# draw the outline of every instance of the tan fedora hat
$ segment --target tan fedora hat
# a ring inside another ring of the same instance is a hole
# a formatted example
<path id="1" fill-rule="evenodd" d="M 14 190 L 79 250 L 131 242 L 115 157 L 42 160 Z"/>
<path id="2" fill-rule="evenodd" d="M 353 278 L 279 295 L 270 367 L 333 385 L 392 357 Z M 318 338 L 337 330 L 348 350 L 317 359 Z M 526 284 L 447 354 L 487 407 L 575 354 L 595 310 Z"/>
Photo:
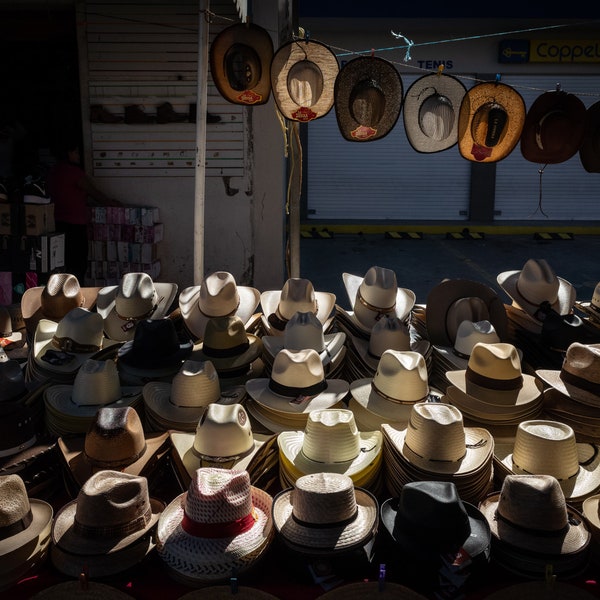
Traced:
<path id="1" fill-rule="evenodd" d="M 470 161 L 487 163 L 500 161 L 510 154 L 518 144 L 526 117 L 526 106 L 522 97 L 513 87 L 497 82 L 485 82 L 474 85 L 464 96 L 461 104 L 458 125 L 458 143 L 461 156 Z"/>
<path id="2" fill-rule="evenodd" d="M 202 339 L 208 320 L 215 317 L 238 316 L 242 321 L 246 325 L 255 312 L 260 302 L 260 293 L 258 289 L 250 286 L 237 285 L 235 278 L 231 273 L 224 271 L 217 271 L 207 275 L 200 285 L 187 287 L 180 292 L 178 302 L 181 313 L 185 326 L 196 339 Z"/>
<path id="3" fill-rule="evenodd" d="M 599 100 L 586 109 L 585 133 L 579 151 L 579 156 L 581 164 L 587 172 L 594 173 L 600 172 L 600 148 L 599 144 L 600 136 L 600 102 Z"/>
<path id="4" fill-rule="evenodd" d="M 425 75 L 416 80 L 408 89 L 405 96 L 403 109 L 404 127 L 409 142 L 416 151 L 424 153 L 431 153 L 443 151 L 455 145 L 458 141 L 458 120 L 461 103 L 466 92 L 466 88 L 460 80 L 455 77 L 438 72 L 434 74 Z"/>
<path id="5" fill-rule="evenodd" d="M 270 72 L 272 92 L 279 111 L 285 118 L 296 121 L 307 122 L 324 116 L 333 108 L 334 98 L 334 85 L 339 69 L 337 58 L 327 46 L 319 42 L 305 39 L 291 41 L 279 47 L 272 59 Z"/>

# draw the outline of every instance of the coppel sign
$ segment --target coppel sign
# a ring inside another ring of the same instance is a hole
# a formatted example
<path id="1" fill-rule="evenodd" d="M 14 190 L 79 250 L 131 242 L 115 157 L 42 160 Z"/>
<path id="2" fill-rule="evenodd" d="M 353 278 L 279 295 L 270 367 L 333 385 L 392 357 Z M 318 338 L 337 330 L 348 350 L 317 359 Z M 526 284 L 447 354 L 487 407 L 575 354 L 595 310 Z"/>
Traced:
<path id="1" fill-rule="evenodd" d="M 530 49 L 529 62 L 553 62 L 570 63 L 593 62 L 600 62 L 600 40 L 532 40 L 530 43 Z"/>

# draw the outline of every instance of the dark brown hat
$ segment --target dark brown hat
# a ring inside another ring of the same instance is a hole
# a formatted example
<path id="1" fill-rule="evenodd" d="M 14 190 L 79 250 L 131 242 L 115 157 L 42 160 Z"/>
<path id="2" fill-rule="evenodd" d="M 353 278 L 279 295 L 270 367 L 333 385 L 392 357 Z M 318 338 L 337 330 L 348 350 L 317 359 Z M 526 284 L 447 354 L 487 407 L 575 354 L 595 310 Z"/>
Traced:
<path id="1" fill-rule="evenodd" d="M 401 77 L 394 65 L 383 59 L 371 56 L 364 56 L 349 61 L 339 72 L 335 82 L 334 93 L 334 105 L 339 128 L 342 135 L 347 141 L 365 142 L 381 139 L 391 131 L 399 118 L 403 97 L 403 86 Z"/>
<path id="2" fill-rule="evenodd" d="M 573 156 L 580 148 L 584 138 L 586 117 L 586 108 L 582 101 L 575 95 L 559 90 L 542 93 L 533 103 L 527 113 L 521 136 L 521 151 L 524 158 L 529 161 L 544 164 L 554 164 L 564 162 Z"/>
<path id="3" fill-rule="evenodd" d="M 586 114 L 584 138 L 579 151 L 580 160 L 584 168 L 587 172 L 594 173 L 600 172 L 600 100 L 587 109 Z"/>
<path id="4" fill-rule="evenodd" d="M 220 94 L 231 103 L 245 105 L 258 105 L 267 103 L 271 91 L 270 66 L 274 51 L 272 40 L 268 31 L 257 25 L 249 23 L 238 23 L 224 29 L 216 36 L 211 45 L 209 53 L 209 61 L 212 78 Z"/>

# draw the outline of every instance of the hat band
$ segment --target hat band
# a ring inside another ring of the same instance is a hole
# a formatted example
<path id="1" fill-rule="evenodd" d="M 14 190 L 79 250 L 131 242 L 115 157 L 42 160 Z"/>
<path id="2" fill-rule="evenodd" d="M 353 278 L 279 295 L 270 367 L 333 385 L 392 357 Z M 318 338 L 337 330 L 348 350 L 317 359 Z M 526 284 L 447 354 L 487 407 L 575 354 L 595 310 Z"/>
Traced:
<path id="1" fill-rule="evenodd" d="M 523 385 L 523 379 L 522 375 L 511 379 L 501 380 L 488 377 L 477 373 L 467 366 L 465 376 L 470 382 L 482 387 L 502 391 L 521 389 Z"/>
<path id="2" fill-rule="evenodd" d="M 555 530 L 542 530 L 528 527 L 515 523 L 501 514 L 498 509 L 494 513 L 495 518 L 526 534 L 533 535 L 540 537 L 554 537 L 566 534 L 569 529 L 569 525 L 579 525 L 580 521 L 569 515 L 567 523 L 559 529 Z"/>
<path id="3" fill-rule="evenodd" d="M 560 379 L 566 383 L 573 385 L 583 390 L 598 394 L 600 393 L 600 384 L 590 381 L 575 375 L 567 371 L 561 370 L 560 375 Z"/>
<path id="4" fill-rule="evenodd" d="M 34 433 L 33 436 L 26 441 L 19 444 L 18 446 L 6 449 L 0 450 L 0 457 L 3 458 L 7 456 L 11 456 L 21 451 L 30 447 L 35 443 L 37 438 Z M 21 427 L 22 423 L 20 422 L 17 426 Z"/>
<path id="5" fill-rule="evenodd" d="M 234 346 L 230 348 L 215 348 L 210 346 L 206 346 L 206 341 L 203 346 L 203 353 L 208 356 L 216 358 L 225 358 L 240 355 L 249 349 L 250 345 L 249 339 L 241 344 Z"/>
<path id="6" fill-rule="evenodd" d="M 299 518 L 295 515 L 293 511 L 291 516 L 294 522 L 304 527 L 318 529 L 330 529 L 342 527 L 347 525 L 355 521 L 358 515 L 358 507 L 356 507 L 354 513 L 349 517 L 345 519 L 338 521 L 326 523 L 317 523 L 305 521 Z"/>
<path id="7" fill-rule="evenodd" d="M 0 527 L 0 539 L 6 539 L 19 533 L 23 531 L 29 527 L 33 520 L 33 516 L 30 508 L 27 513 L 20 519 L 12 524 Z"/>
<path id="8" fill-rule="evenodd" d="M 87 353 L 92 353 L 100 350 L 100 346 L 92 344 L 81 344 L 68 337 L 58 337 L 55 335 L 52 339 L 52 344 L 64 352 Z"/>
<path id="9" fill-rule="evenodd" d="M 89 526 L 81 523 L 75 519 L 73 526 L 75 531 L 84 537 L 91 539 L 124 537 L 130 534 L 144 529 L 151 519 L 152 513 L 152 509 L 149 504 L 147 510 L 141 515 L 123 524 L 112 526 Z"/>
<path id="10" fill-rule="evenodd" d="M 275 393 L 284 396 L 293 398 L 300 396 L 314 396 L 327 389 L 327 381 L 324 379 L 311 386 L 305 387 L 292 387 L 281 384 L 270 378 L 268 385 L 269 389 Z"/>
<path id="11" fill-rule="evenodd" d="M 405 440 L 404 444 L 409 450 L 421 459 L 426 460 L 430 462 L 451 463 L 457 463 L 463 460 L 467 454 L 466 447 L 465 448 L 465 452 L 459 458 L 455 459 L 448 459 L 432 458 L 426 457 L 412 449 L 409 444 Z"/>
<path id="12" fill-rule="evenodd" d="M 369 310 L 378 313 L 379 318 L 380 317 L 390 313 L 394 312 L 396 307 L 396 302 L 390 307 L 384 308 L 373 305 L 366 301 L 362 295 L 361 296 L 360 288 L 358 289 L 356 297 L 359 302 L 365 307 Z"/>
<path id="13" fill-rule="evenodd" d="M 115 467 L 124 467 L 134 463 L 145 454 L 147 447 L 146 443 L 144 443 L 143 449 L 138 453 L 123 459 L 113 461 L 107 460 L 99 460 L 92 457 L 84 451 L 84 457 L 92 466 L 104 469 L 111 469 Z"/>
<path id="14" fill-rule="evenodd" d="M 122 315 L 118 313 L 115 308 L 115 313 L 119 319 L 127 321 L 137 321 L 149 318 L 157 309 L 160 303 L 165 298 L 159 298 L 157 303 L 152 306 L 150 310 L 145 313 L 138 316 Z"/>
<path id="15" fill-rule="evenodd" d="M 401 400 L 390 396 L 384 393 L 376 386 L 374 381 L 372 381 L 371 384 L 372 389 L 381 397 L 394 403 L 404 405 L 411 405 L 423 401 L 428 398 L 429 394 L 427 394 L 423 397 L 417 400 Z"/>
<path id="16" fill-rule="evenodd" d="M 518 278 L 515 284 L 515 287 L 521 297 L 527 302 L 532 305 L 535 306 L 541 307 L 544 302 L 548 302 L 551 306 L 553 304 L 549 300 L 545 300 L 540 303 L 536 301 L 530 300 L 526 295 L 522 293 L 519 287 L 519 283 Z"/>
<path id="17" fill-rule="evenodd" d="M 463 353 L 459 351 L 455 348 L 454 347 L 452 351 L 454 355 L 462 359 L 464 359 L 468 360 L 470 357 L 470 355 L 468 354 Z"/>
<path id="18" fill-rule="evenodd" d="M 197 537 L 213 539 L 234 537 L 242 534 L 250 530 L 258 520 L 258 515 L 254 506 L 248 515 L 234 521 L 219 523 L 203 523 L 195 521 L 189 517 L 185 511 L 182 520 L 181 525 L 183 530 L 190 535 Z"/>

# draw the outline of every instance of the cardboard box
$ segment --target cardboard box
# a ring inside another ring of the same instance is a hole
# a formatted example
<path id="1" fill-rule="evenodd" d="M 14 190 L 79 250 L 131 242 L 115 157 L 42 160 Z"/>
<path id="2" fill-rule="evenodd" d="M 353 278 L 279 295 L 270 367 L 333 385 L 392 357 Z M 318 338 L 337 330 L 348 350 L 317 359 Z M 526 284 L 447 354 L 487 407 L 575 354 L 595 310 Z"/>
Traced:
<path id="1" fill-rule="evenodd" d="M 23 204 L 24 226 L 24 235 L 33 236 L 49 234 L 55 232 L 54 203 L 47 204 Z"/>
<path id="2" fill-rule="evenodd" d="M 54 233 L 49 235 L 31 236 L 27 237 L 28 242 L 29 270 L 41 273 L 48 273 L 65 266 L 65 237 L 64 233 Z"/>

